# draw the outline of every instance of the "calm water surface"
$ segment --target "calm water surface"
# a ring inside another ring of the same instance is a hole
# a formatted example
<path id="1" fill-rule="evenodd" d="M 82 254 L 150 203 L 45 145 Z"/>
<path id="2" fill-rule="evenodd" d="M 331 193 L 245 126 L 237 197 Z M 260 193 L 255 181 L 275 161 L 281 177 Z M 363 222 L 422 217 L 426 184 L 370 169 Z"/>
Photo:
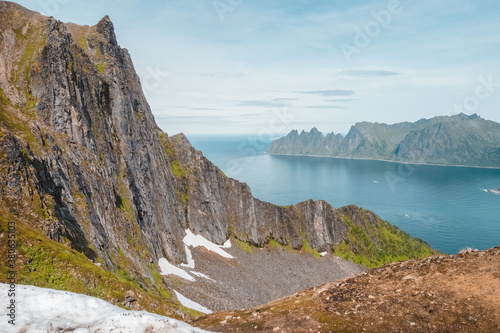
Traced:
<path id="1" fill-rule="evenodd" d="M 335 207 L 353 204 L 373 211 L 381 217 L 415 237 L 423 239 L 439 250 L 446 253 L 455 253 L 466 247 L 484 249 L 500 245 L 500 195 L 489 194 L 482 189 L 500 188 L 500 170 L 488 169 L 398 164 L 389 162 L 293 156 L 273 156 L 265 153 L 271 142 L 245 136 L 189 136 L 190 142 L 229 176 L 250 185 L 254 197 L 279 205 L 295 204 L 308 199 L 325 200 Z"/>

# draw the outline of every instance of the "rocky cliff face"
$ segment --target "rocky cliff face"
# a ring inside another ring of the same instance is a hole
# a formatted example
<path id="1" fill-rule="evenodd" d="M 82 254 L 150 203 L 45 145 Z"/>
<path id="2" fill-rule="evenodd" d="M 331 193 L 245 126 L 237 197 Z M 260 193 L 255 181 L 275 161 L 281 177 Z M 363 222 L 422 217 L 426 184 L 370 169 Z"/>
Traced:
<path id="1" fill-rule="evenodd" d="M 386 240 L 377 239 L 375 230 L 388 227 L 372 213 L 350 206 L 336 210 L 325 202 L 308 201 L 295 206 L 279 207 L 253 198 L 247 185 L 229 178 L 191 146 L 183 135 L 169 137 L 157 127 L 128 53 L 118 45 L 110 19 L 106 17 L 92 27 L 64 23 L 27 10 L 13 3 L 0 1 L 0 207 L 3 225 L 12 219 L 18 222 L 28 243 L 35 238 L 30 232 L 40 230 L 53 241 L 64 244 L 111 271 L 120 273 L 127 280 L 146 290 L 149 283 L 161 284 L 161 278 L 155 275 L 158 260 L 163 257 L 177 263 L 187 260 L 182 239 L 187 228 L 219 244 L 224 243 L 230 235 L 260 247 L 272 238 L 295 249 L 306 247 L 319 251 L 333 251 L 335 245 L 350 244 L 352 228 L 361 228 L 372 238 L 376 248 L 385 249 Z M 37 258 L 27 247 L 23 250 L 27 265 Z M 423 243 L 421 248 L 405 255 L 418 256 L 431 250 Z M 400 236 L 400 232 L 391 226 L 390 233 Z M 362 254 L 363 248 L 350 248 L 354 252 Z M 32 269 L 25 272 L 29 283 Z M 406 234 L 404 240 L 413 241 Z"/>
<path id="2" fill-rule="evenodd" d="M 10 210 L 15 209 L 18 201 L 29 201 L 36 197 L 33 210 L 41 210 L 44 214 L 36 214 L 32 226 L 43 228 L 49 237 L 59 242 L 67 242 L 93 259 L 100 256 L 110 268 L 119 264 L 114 259 L 121 250 L 128 252 L 131 265 L 142 272 L 144 264 L 164 256 L 177 260 L 184 260 L 184 254 L 178 245 L 187 226 L 186 220 L 177 204 L 174 188 L 174 177 L 168 166 L 168 159 L 158 136 L 159 131 L 144 96 L 128 52 L 118 46 L 111 22 L 107 16 L 94 27 L 80 27 L 66 24 L 25 10 L 14 4 L 2 2 L 0 9 L 2 25 L 0 44 L 2 104 L 2 126 L 1 131 L 2 165 L 9 167 L 2 174 L 3 183 L 1 195 L 2 201 Z M 131 239 L 149 253 L 141 259 L 137 251 L 128 249 L 127 239 Z M 15 187 L 15 192 L 7 190 Z"/>
<path id="3" fill-rule="evenodd" d="M 186 216 L 192 230 L 220 244 L 226 240 L 230 233 L 239 239 L 257 246 L 262 246 L 272 237 L 282 244 L 288 244 L 297 249 L 301 248 L 304 242 L 308 242 L 313 248 L 321 252 L 329 250 L 331 245 L 340 243 L 347 235 L 348 229 L 343 220 L 347 207 L 337 211 L 324 201 L 308 201 L 292 206 L 282 207 L 258 200 L 252 196 L 250 189 L 247 185 L 227 177 L 198 151 L 191 146 L 185 137 L 181 134 L 170 138 L 167 144 L 172 159 L 179 162 L 179 166 L 182 170 L 182 175 L 178 181 L 183 183 L 183 189 L 176 191 L 186 198 Z M 366 212 L 375 224 L 377 219 L 373 213 Z"/>
<path id="4" fill-rule="evenodd" d="M 315 129 L 314 140 L 308 139 L 313 135 L 305 132 L 300 135 L 305 139 L 298 145 L 295 139 L 297 131 L 292 131 L 288 135 L 273 142 L 268 153 L 277 154 L 314 155 L 353 158 L 378 159 L 404 162 L 491 167 L 500 167 L 500 124 L 485 120 L 476 115 L 468 116 L 461 114 L 456 116 L 446 117 L 436 117 L 428 120 L 424 119 L 414 123 L 400 123 L 392 125 L 362 122 L 352 126 L 348 134 L 344 138 L 338 133 L 333 144 L 331 142 L 332 132 L 325 137 Z"/>

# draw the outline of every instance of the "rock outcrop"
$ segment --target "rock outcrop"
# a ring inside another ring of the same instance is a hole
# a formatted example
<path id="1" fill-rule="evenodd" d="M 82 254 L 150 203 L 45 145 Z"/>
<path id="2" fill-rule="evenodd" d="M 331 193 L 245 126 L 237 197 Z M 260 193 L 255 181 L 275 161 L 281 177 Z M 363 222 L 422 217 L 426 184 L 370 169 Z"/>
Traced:
<path id="1" fill-rule="evenodd" d="M 386 160 L 400 162 L 452 165 L 459 165 L 500 168 L 500 124 L 483 119 L 475 114 L 470 116 L 460 114 L 455 116 L 424 119 L 414 123 L 400 123 L 391 125 L 365 122 L 358 123 L 353 126 L 345 137 L 339 134 L 330 133 L 325 136 L 314 127 L 310 133 L 303 131 L 299 136 L 296 130 L 292 131 L 286 136 L 275 141 L 271 145 L 268 152 L 272 154 L 305 155 Z"/>

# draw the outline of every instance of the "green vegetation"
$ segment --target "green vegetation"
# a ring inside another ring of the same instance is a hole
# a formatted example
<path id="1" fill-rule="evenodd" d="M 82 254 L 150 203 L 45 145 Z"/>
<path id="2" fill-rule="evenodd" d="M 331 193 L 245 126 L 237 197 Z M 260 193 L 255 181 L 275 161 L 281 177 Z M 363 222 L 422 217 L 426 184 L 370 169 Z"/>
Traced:
<path id="1" fill-rule="evenodd" d="M 306 253 L 313 256 L 318 258 L 322 256 L 316 251 L 304 240 L 303 243 L 302 251 L 297 250 L 293 249 L 291 245 L 288 244 L 284 245 L 280 244 L 275 238 L 269 237 L 267 240 L 267 247 L 271 250 L 278 250 L 285 251 L 298 254 L 301 253 Z M 258 248 L 247 242 L 240 240 L 232 233 L 233 227 L 229 226 L 228 228 L 232 243 L 237 246 L 242 250 L 247 253 L 251 253 Z"/>
<path id="2" fill-rule="evenodd" d="M 97 45 L 95 48 L 95 55 L 97 59 L 101 59 L 102 55 L 100 48 Z"/>
<path id="3" fill-rule="evenodd" d="M 8 99 L 4 93 L 3 89 L 0 86 L 0 116 L 6 116 L 4 115 L 8 112 L 5 109 L 6 106 L 12 106 L 12 104 L 9 99 Z"/>
<path id="4" fill-rule="evenodd" d="M 313 256 L 316 258 L 321 258 L 321 256 L 317 251 L 312 248 L 304 238 L 303 241 L 302 248 L 304 252 Z"/>
<path id="5" fill-rule="evenodd" d="M 24 47 L 24 52 L 21 57 L 19 63 L 17 67 L 17 74 L 18 76 L 16 81 L 20 79 L 26 79 L 28 84 L 32 65 L 36 63 L 36 59 L 38 55 L 46 44 L 47 40 L 47 36 L 44 34 L 40 34 L 40 27 L 36 26 L 31 26 L 24 35 L 21 28 L 14 30 L 16 37 L 16 43 L 22 43 Z"/>
<path id="6" fill-rule="evenodd" d="M 23 35 L 23 27 L 13 31 L 16 33 L 16 43 L 18 48 L 24 48 L 23 52 L 16 67 L 15 71 L 10 79 L 13 84 L 17 87 L 19 93 L 25 97 L 25 104 L 14 106 L 22 112 L 31 118 L 35 118 L 35 109 L 38 101 L 31 93 L 28 87 L 31 77 L 31 71 L 40 69 L 37 59 L 47 41 L 47 35 L 39 33 L 39 27 L 35 26 L 31 26 Z"/>
<path id="7" fill-rule="evenodd" d="M 14 30 L 16 37 L 14 48 L 21 52 L 21 57 L 12 59 L 15 70 L 9 73 L 9 79 L 12 87 L 16 88 L 20 96 L 24 96 L 25 101 L 14 105 L 7 97 L 2 89 L 0 89 L 0 122 L 4 122 L 9 130 L 21 137 L 29 143 L 33 150 L 39 143 L 32 133 L 29 127 L 29 118 L 33 119 L 35 116 L 35 109 L 38 101 L 31 93 L 29 86 L 32 70 L 39 70 L 39 65 L 37 62 L 37 58 L 44 46 L 46 45 L 47 37 L 44 33 L 40 33 L 40 27 L 32 24 L 25 32 L 22 27 Z"/>
<path id="8" fill-rule="evenodd" d="M 175 160 L 170 163 L 170 167 L 173 174 L 176 178 L 182 178 L 186 176 L 186 173 L 184 169 L 178 160 Z"/>
<path id="9" fill-rule="evenodd" d="M 152 275 L 155 283 L 155 285 L 160 286 L 163 284 L 162 279 L 162 277 L 160 273 L 150 265 L 149 264 L 148 268 Z M 173 299 L 172 295 L 167 289 L 163 288 L 159 288 L 158 291 L 162 297 L 169 300 Z"/>
<path id="10" fill-rule="evenodd" d="M 95 64 L 96 68 L 99 73 L 104 74 L 107 66 L 107 63 L 105 62 L 106 56 L 102 54 L 101 50 L 94 42 L 95 48 L 95 55 L 96 56 L 92 57 Z M 96 34 L 95 38 L 101 38 L 101 36 L 97 35 Z M 87 49 L 82 49 L 86 52 Z"/>
<path id="11" fill-rule="evenodd" d="M 272 249 L 281 249 L 285 251 L 298 253 L 298 251 L 292 248 L 292 246 L 288 244 L 287 245 L 283 245 L 278 242 L 273 238 L 269 238 L 268 241 L 268 246 Z"/>
<path id="12" fill-rule="evenodd" d="M 371 268 L 380 266 L 387 263 L 401 261 L 409 259 L 416 259 L 425 257 L 438 253 L 426 243 L 420 239 L 412 238 L 411 236 L 385 221 L 378 219 L 377 225 L 366 224 L 366 228 L 361 226 L 355 225 L 349 218 L 343 217 L 348 227 L 348 242 L 344 241 L 333 247 L 334 253 L 346 259 Z"/>
<path id="13" fill-rule="evenodd" d="M 86 208 L 87 206 L 85 198 L 79 191 L 74 189 L 72 192 L 73 198 L 74 198 L 75 206 L 79 208 Z"/>
<path id="14" fill-rule="evenodd" d="M 115 194 L 115 199 L 116 205 L 124 214 L 127 219 L 131 221 L 135 221 L 135 212 L 132 203 L 129 198 L 129 192 L 123 176 L 123 172 L 120 172 L 118 179 L 118 186 L 117 191 L 119 192 Z"/>
<path id="15" fill-rule="evenodd" d="M 171 171 L 174 177 L 178 180 L 175 184 L 175 190 L 178 200 L 184 204 L 184 207 L 187 207 L 189 200 L 189 185 L 188 174 L 189 168 L 181 163 L 178 158 L 174 143 L 171 141 L 177 139 L 174 137 L 170 137 L 165 133 L 161 133 L 159 136 L 160 141 L 169 161 Z"/>
<path id="16" fill-rule="evenodd" d="M 166 133 L 162 133 L 158 135 L 163 148 L 169 158 L 171 158 L 175 156 L 176 154 L 175 150 L 171 141 Z"/>
<path id="17" fill-rule="evenodd" d="M 182 190 L 176 189 L 175 191 L 177 196 L 186 207 L 189 202 L 189 194 L 186 187 L 186 189 Z"/>
<path id="18" fill-rule="evenodd" d="M 284 247 L 273 238 L 270 238 L 268 241 L 268 246 L 273 249 L 281 248 Z"/>
<path id="19" fill-rule="evenodd" d="M 78 44 L 84 51 L 87 50 L 88 46 L 88 38 L 87 40 L 86 36 L 83 35 L 78 38 Z"/>
<path id="20" fill-rule="evenodd" d="M 247 253 L 250 253 L 256 248 L 254 247 L 248 243 L 240 240 L 234 237 L 231 237 L 231 240 L 233 244 L 234 244 L 242 250 Z"/>
<path id="21" fill-rule="evenodd" d="M 50 217 L 55 207 L 54 199 L 51 195 L 46 195 L 41 197 L 37 194 L 34 193 L 31 198 L 35 214 L 41 218 L 45 220 L 50 220 Z"/>
<path id="22" fill-rule="evenodd" d="M 10 131 L 27 141 L 30 145 L 32 149 L 37 147 L 40 144 L 31 131 L 29 124 L 25 121 L 19 121 L 16 117 L 12 115 L 8 108 L 15 108 L 10 101 L 5 95 L 3 90 L 0 87 L 0 123 L 3 122 Z"/>
<path id="23" fill-rule="evenodd" d="M 106 70 L 107 64 L 105 62 L 101 62 L 96 65 L 96 69 L 97 69 L 99 73 L 104 74 L 105 72 L 105 68 Z"/>

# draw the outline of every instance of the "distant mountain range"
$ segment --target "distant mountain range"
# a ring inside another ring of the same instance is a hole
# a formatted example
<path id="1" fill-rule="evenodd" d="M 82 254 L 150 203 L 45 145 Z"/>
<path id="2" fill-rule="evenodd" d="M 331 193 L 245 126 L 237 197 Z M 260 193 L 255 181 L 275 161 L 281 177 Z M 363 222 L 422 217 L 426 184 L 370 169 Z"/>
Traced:
<path id="1" fill-rule="evenodd" d="M 309 132 L 293 130 L 288 135 L 273 142 L 268 150 L 269 154 L 290 155 L 308 155 L 383 160 L 431 164 L 457 165 L 500 168 L 500 124 L 492 121 L 486 120 L 475 114 L 469 116 L 462 113 L 454 116 L 441 116 L 430 119 L 422 119 L 414 123 L 406 122 L 391 125 L 380 123 L 361 122 L 354 125 L 345 137 L 340 134 L 329 133 L 325 136 L 315 128 Z"/>

